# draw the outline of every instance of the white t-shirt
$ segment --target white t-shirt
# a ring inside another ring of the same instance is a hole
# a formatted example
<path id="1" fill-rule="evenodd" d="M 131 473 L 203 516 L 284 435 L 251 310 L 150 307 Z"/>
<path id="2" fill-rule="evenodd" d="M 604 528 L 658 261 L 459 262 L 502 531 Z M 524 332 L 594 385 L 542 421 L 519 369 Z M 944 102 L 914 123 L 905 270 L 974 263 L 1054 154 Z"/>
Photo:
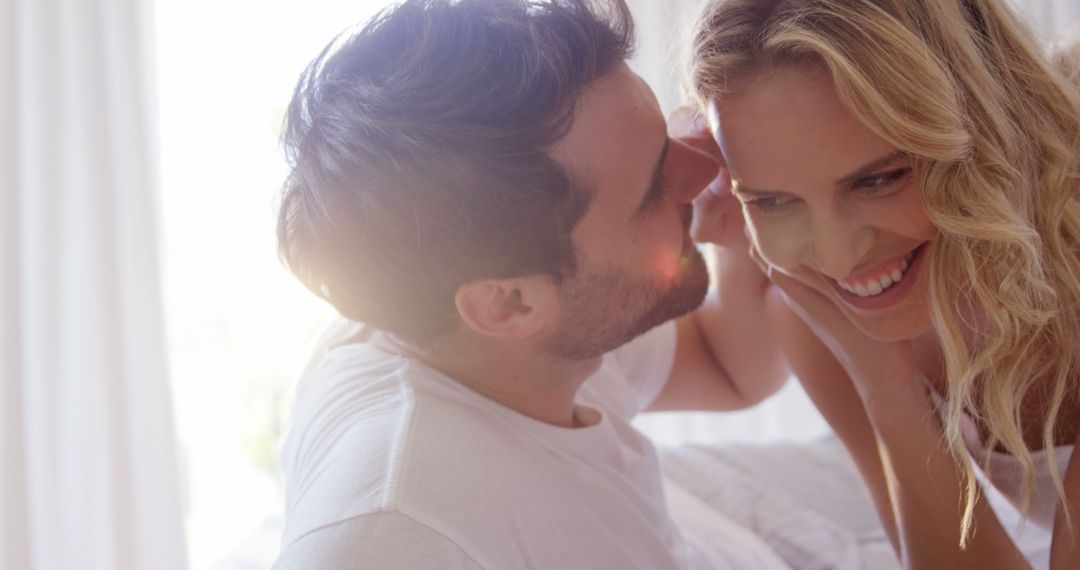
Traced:
<path id="1" fill-rule="evenodd" d="M 634 569 L 777 568 L 775 553 L 761 549 L 750 534 L 736 546 L 720 535 L 732 529 L 720 529 L 712 541 L 703 527 L 687 533 L 669 515 L 655 449 L 628 421 L 656 398 L 674 365 L 675 327 L 668 323 L 606 356 L 599 371 L 582 386 L 577 401 L 596 422 L 588 427 L 569 429 L 542 423 L 491 401 L 419 362 L 361 343 L 335 346 L 317 357 L 298 385 L 290 428 L 282 452 L 287 521 L 275 570 L 372 568 L 377 569 Z M 357 334 L 359 325 L 349 325 L 333 334 L 329 345 Z"/>

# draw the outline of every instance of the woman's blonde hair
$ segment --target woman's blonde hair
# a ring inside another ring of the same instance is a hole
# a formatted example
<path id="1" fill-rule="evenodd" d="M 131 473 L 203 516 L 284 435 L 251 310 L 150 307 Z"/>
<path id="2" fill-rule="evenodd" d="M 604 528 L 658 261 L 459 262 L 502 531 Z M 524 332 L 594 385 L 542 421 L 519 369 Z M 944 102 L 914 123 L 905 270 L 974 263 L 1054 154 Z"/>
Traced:
<path id="1" fill-rule="evenodd" d="M 1000 0 L 711 0 L 694 31 L 688 77 L 699 104 L 733 94 L 739 80 L 776 66 L 811 63 L 824 64 L 843 103 L 870 129 L 915 159 L 925 210 L 940 232 L 931 269 L 931 315 L 943 348 L 948 378 L 944 421 L 947 444 L 966 470 L 966 498 L 960 533 L 961 547 L 970 535 L 978 486 L 963 446 L 960 417 L 967 412 L 988 429 L 987 451 L 1001 446 L 1021 461 L 1024 477 L 1022 504 L 1026 511 L 1034 486 L 1034 462 L 1025 440 L 1020 413 L 1025 402 L 1046 402 L 1042 446 L 1054 448 L 1058 415 L 1064 402 L 1075 403 L 1080 319 L 1080 150 L 1080 92 L 1051 64 L 1028 30 Z M 1061 475 L 1051 452 L 1046 458 L 1060 497 L 1064 497 Z"/>

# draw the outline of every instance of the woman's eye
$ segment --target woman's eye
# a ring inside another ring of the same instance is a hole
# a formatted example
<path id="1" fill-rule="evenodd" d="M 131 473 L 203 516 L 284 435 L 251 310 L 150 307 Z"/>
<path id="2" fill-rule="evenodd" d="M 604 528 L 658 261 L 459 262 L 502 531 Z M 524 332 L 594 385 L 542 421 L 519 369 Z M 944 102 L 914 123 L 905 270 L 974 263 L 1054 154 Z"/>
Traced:
<path id="1" fill-rule="evenodd" d="M 900 182 L 906 179 L 911 170 L 910 168 L 903 168 L 876 175 L 864 177 L 859 179 L 854 182 L 854 187 L 862 193 L 870 195 L 878 195 L 886 192 L 892 189 Z"/>

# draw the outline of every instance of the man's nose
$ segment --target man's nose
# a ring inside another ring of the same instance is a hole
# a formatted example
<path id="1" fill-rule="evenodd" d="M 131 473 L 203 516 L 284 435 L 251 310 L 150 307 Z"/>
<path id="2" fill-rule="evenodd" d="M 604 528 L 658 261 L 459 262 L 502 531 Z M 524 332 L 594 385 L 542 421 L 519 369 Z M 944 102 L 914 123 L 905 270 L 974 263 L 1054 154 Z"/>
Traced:
<path id="1" fill-rule="evenodd" d="M 720 162 L 705 150 L 700 149 L 684 140 L 679 138 L 674 138 L 670 141 L 664 175 L 667 179 L 668 192 L 672 199 L 678 203 L 691 203 L 717 176 L 727 176 L 722 170 Z"/>
<path id="2" fill-rule="evenodd" d="M 849 277 L 864 261 L 873 245 L 875 233 L 873 229 L 861 224 L 850 216 L 839 212 L 835 212 L 828 215 L 818 216 L 811 221 L 812 227 L 804 255 L 804 261 L 821 272 L 837 280 Z"/>

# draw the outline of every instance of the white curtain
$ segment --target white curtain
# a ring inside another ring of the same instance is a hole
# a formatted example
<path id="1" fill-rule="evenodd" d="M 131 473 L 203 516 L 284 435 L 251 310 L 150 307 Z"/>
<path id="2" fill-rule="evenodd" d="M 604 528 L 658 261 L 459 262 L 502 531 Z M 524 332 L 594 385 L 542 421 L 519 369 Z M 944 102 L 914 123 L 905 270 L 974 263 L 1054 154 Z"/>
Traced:
<path id="1" fill-rule="evenodd" d="M 155 134 L 152 125 L 154 95 L 148 84 L 147 2 L 141 0 L 5 0 L 0 3 L 0 568 L 11 570 L 172 570 L 186 567 L 171 404 L 167 379 L 157 259 Z"/>

